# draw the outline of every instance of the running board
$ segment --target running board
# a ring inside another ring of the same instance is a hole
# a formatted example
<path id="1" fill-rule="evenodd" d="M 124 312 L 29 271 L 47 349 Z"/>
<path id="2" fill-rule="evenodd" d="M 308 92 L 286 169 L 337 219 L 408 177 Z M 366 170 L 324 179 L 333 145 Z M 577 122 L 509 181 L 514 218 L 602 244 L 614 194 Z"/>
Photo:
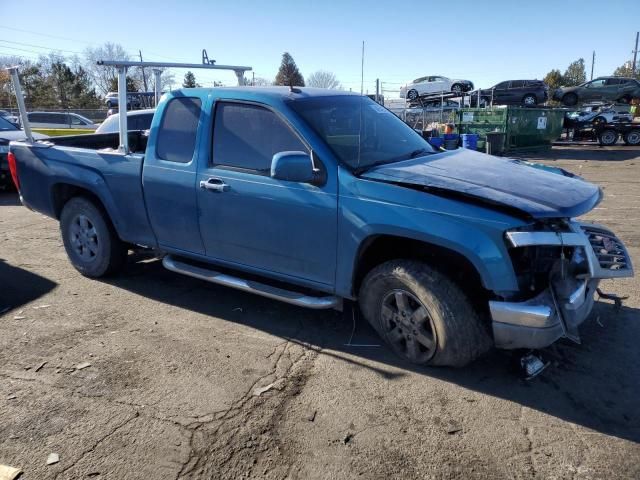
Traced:
<path id="1" fill-rule="evenodd" d="M 315 297 L 302 294 L 298 292 L 287 290 L 250 280 L 248 280 L 189 264 L 181 261 L 167 254 L 163 259 L 162 263 L 164 267 L 171 271 L 179 273 L 213 283 L 233 288 L 299 306 L 314 309 L 341 309 L 341 301 L 338 297 L 332 296 Z"/>

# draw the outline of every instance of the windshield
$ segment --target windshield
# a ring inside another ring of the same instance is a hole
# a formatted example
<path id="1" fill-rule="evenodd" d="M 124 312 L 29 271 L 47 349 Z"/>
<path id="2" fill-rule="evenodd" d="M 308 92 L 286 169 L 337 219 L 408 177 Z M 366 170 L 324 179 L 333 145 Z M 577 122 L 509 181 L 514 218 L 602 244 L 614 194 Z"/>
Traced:
<path id="1" fill-rule="evenodd" d="M 306 122 L 327 144 L 342 163 L 354 170 L 363 170 L 376 165 L 410 159 L 428 153 L 434 153 L 433 148 L 417 133 L 390 111 L 365 96 L 345 95 L 332 97 L 316 97 L 288 102 L 290 107 L 303 118 Z"/>
<path id="2" fill-rule="evenodd" d="M 19 130 L 15 125 L 4 118 L 0 116 L 0 131 L 14 131 Z"/>

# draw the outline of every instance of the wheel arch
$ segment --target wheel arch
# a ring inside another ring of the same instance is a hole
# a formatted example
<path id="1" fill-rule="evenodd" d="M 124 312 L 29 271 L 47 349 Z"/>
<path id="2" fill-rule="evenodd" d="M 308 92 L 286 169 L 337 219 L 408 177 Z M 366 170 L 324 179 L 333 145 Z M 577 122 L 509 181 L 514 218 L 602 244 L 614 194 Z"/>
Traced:
<path id="1" fill-rule="evenodd" d="M 352 281 L 352 285 L 354 297 L 358 297 L 358 292 L 366 274 L 374 267 L 389 260 L 400 258 L 421 260 L 428 264 L 450 278 L 462 288 L 478 306 L 487 306 L 486 300 L 490 293 L 487 287 L 488 279 L 483 276 L 477 266 L 465 255 L 459 251 L 430 242 L 404 237 L 386 234 L 376 234 L 368 237 L 361 242 L 354 263 Z"/>
<path id="2" fill-rule="evenodd" d="M 67 202 L 73 198 L 78 197 L 82 197 L 87 199 L 92 202 L 95 206 L 104 212 L 108 220 L 114 228 L 119 237 L 122 238 L 118 230 L 118 226 L 105 201 L 97 194 L 84 186 L 66 182 L 59 182 L 52 185 L 51 190 L 51 204 L 53 208 L 54 217 L 59 220 L 62 210 Z"/>

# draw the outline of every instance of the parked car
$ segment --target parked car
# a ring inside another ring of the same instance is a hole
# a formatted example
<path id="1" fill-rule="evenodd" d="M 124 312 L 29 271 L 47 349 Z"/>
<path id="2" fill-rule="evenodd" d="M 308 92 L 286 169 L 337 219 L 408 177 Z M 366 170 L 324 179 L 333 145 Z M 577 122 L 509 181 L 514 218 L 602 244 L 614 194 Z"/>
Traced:
<path id="1" fill-rule="evenodd" d="M 0 116 L 0 190 L 3 190 L 12 185 L 7 157 L 9 150 L 9 143 L 14 140 L 22 140 L 26 138 L 24 131 L 17 127 L 14 123 L 7 120 L 5 116 Z M 37 133 L 33 133 L 34 139 L 42 140 L 49 138 L 47 135 Z"/>
<path id="2" fill-rule="evenodd" d="M 507 80 L 499 83 L 488 89 L 482 89 L 471 93 L 471 105 L 476 107 L 479 94 L 481 104 L 515 105 L 534 106 L 545 102 L 548 98 L 548 87 L 543 81 L 537 80 Z"/>
<path id="3" fill-rule="evenodd" d="M 32 128 L 58 129 L 87 129 L 94 130 L 98 127 L 93 121 L 76 113 L 58 112 L 29 112 L 27 115 Z"/>
<path id="4" fill-rule="evenodd" d="M 128 130 L 149 130 L 154 115 L 155 109 L 144 109 L 146 110 L 127 111 Z M 96 133 L 114 133 L 119 131 L 119 113 L 110 115 L 96 130 Z"/>
<path id="5" fill-rule="evenodd" d="M 468 80 L 452 79 L 442 76 L 424 76 L 416 79 L 408 83 L 400 89 L 400 97 L 412 100 L 416 100 L 420 96 L 427 94 L 446 92 L 453 92 L 459 94 L 472 90 L 474 87 L 472 82 Z"/>
<path id="6" fill-rule="evenodd" d="M 634 78 L 616 77 L 600 77 L 593 80 L 571 87 L 564 87 L 556 89 L 553 95 L 553 99 L 561 102 L 567 106 L 574 106 L 580 103 L 591 101 L 602 101 L 628 103 L 634 98 L 640 98 L 640 82 Z"/>
<path id="7" fill-rule="evenodd" d="M 118 107 L 118 92 L 108 92 L 105 98 L 105 103 L 108 108 Z M 140 100 L 136 95 L 132 93 L 127 93 L 127 109 L 136 108 L 140 108 Z"/>
<path id="8" fill-rule="evenodd" d="M 130 246 L 145 246 L 161 252 L 163 266 L 172 271 L 309 308 L 341 308 L 343 300 L 357 300 L 364 316 L 398 356 L 417 364 L 464 366 L 493 345 L 506 349 L 541 349 L 565 336 L 579 342 L 577 327 L 589 316 L 600 279 L 633 276 L 631 261 L 623 243 L 607 228 L 574 220 L 596 207 L 603 197 L 601 189 L 562 169 L 487 155 L 466 149 L 438 152 L 400 119 L 365 96 L 332 90 L 277 87 L 265 88 L 242 87 L 219 89 L 183 89 L 166 94 L 155 113 L 149 137 L 129 131 L 132 153 L 107 152 L 104 135 L 89 135 L 52 138 L 53 146 L 44 149 L 13 141 L 9 158 L 24 205 L 60 221 L 62 240 L 72 265 L 83 275 L 97 278 L 123 269 Z M 112 147 L 127 143 L 114 135 Z"/>
<path id="9" fill-rule="evenodd" d="M 15 115 L 14 115 L 9 112 L 5 110 L 0 110 L 0 117 L 12 123 L 17 126 L 19 126 L 19 117 Z"/>

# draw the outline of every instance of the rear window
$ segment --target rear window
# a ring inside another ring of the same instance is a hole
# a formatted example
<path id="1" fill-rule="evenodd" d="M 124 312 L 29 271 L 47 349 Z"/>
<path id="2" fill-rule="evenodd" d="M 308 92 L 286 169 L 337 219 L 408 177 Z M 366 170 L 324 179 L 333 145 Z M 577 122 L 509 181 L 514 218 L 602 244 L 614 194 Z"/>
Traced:
<path id="1" fill-rule="evenodd" d="M 513 80 L 515 81 L 511 81 L 511 88 L 523 88 L 525 85 L 525 81 L 521 80 Z"/>
<path id="2" fill-rule="evenodd" d="M 161 159 L 175 162 L 186 163 L 190 162 L 194 154 L 197 130 L 201 112 L 201 102 L 200 98 L 184 97 L 171 99 L 166 107 L 162 121 L 159 128 L 157 144 L 157 156 Z"/>

